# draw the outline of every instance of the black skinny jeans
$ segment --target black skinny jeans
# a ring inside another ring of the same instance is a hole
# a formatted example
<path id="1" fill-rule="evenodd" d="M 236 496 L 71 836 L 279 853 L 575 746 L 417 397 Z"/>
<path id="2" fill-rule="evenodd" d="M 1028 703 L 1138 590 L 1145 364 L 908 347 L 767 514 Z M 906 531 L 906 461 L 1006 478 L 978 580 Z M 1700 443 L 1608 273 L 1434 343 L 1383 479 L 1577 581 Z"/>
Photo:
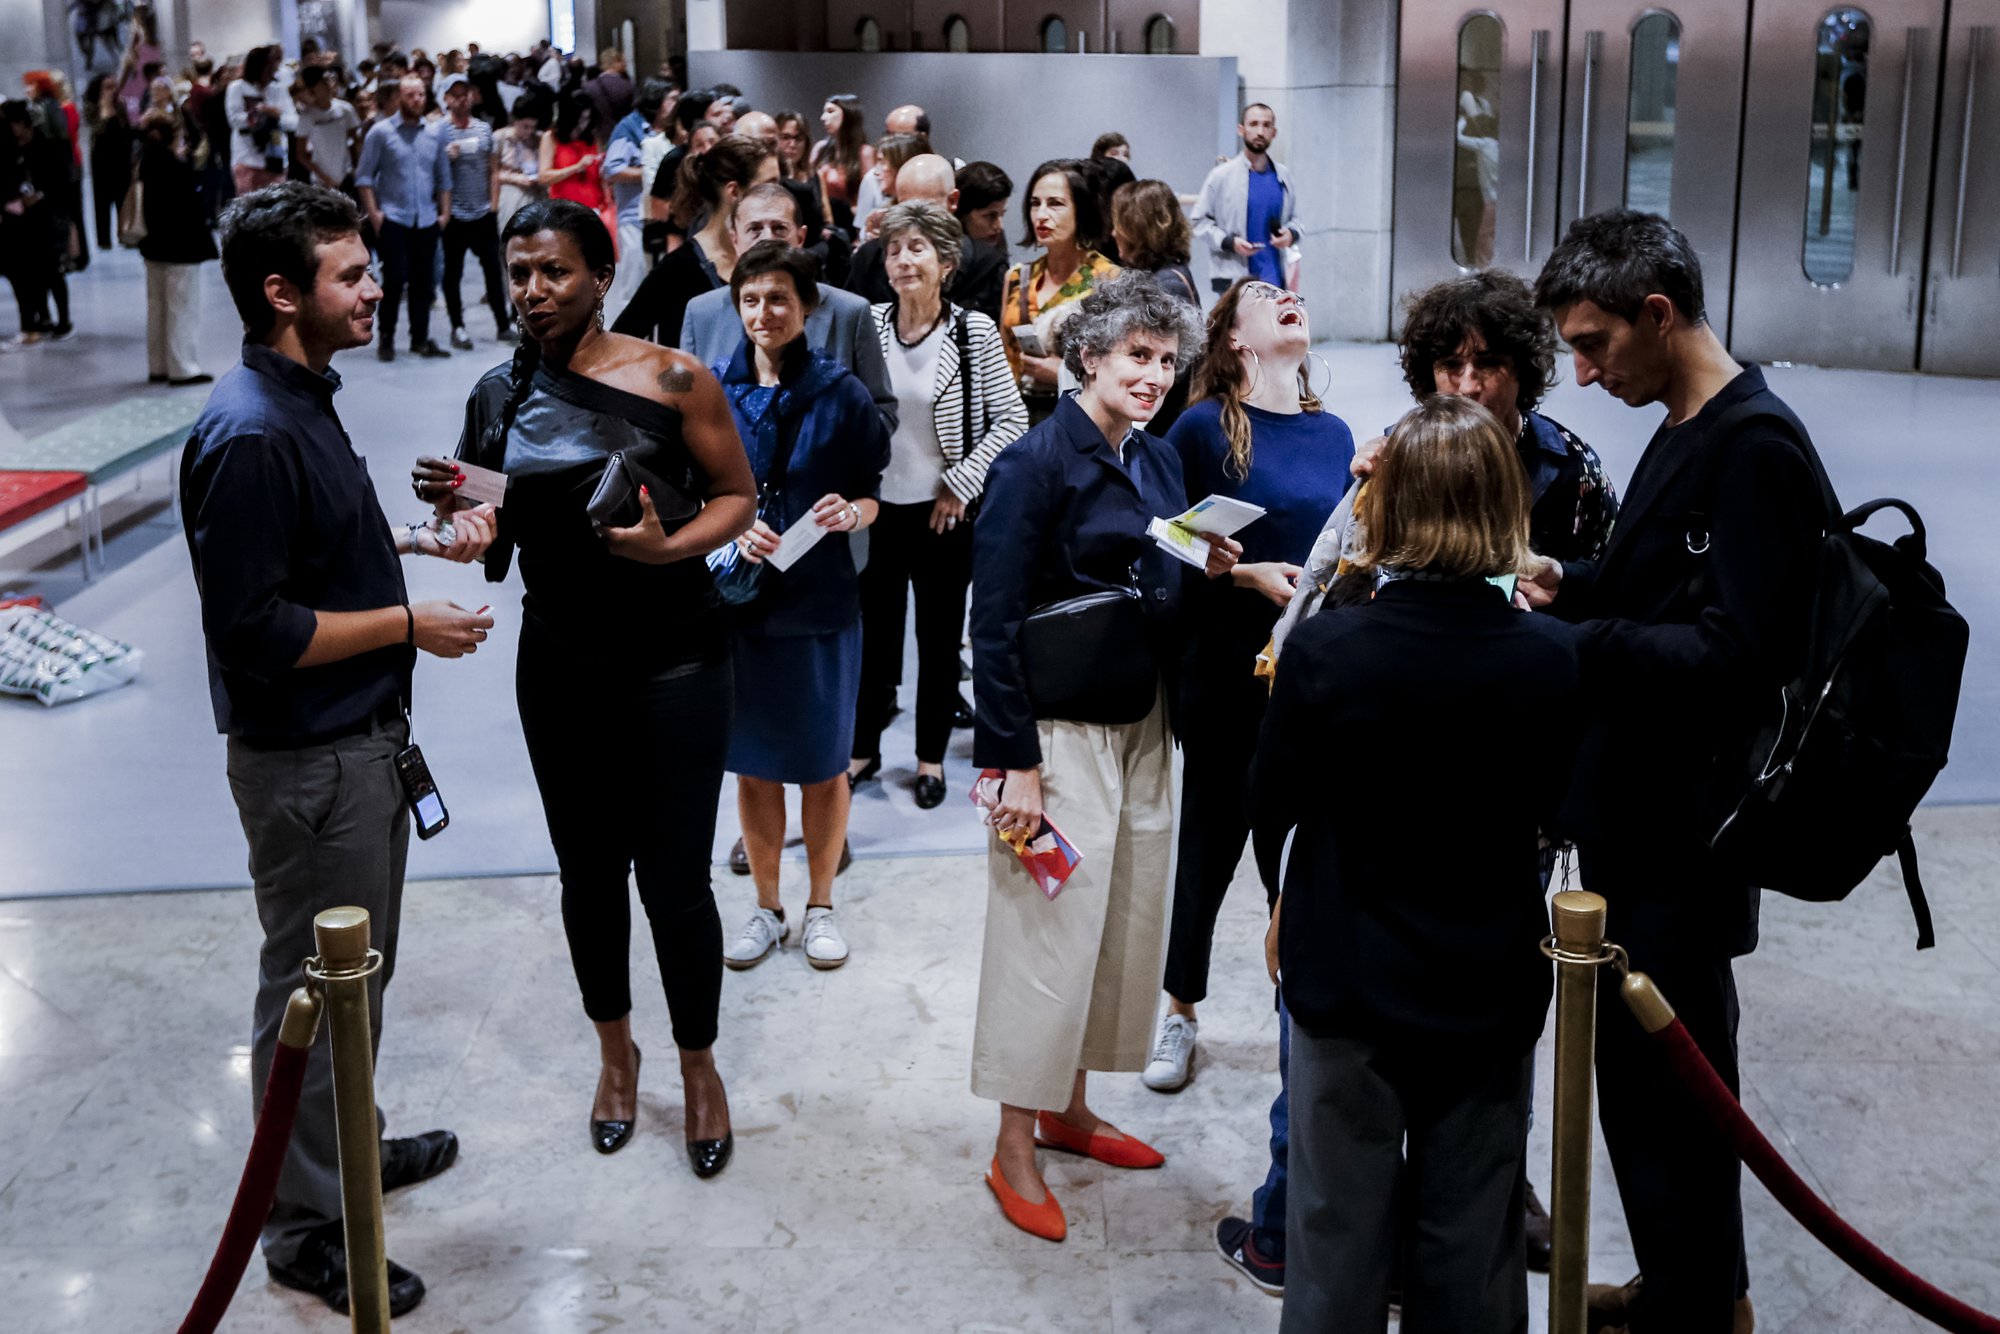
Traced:
<path id="1" fill-rule="evenodd" d="M 972 561 L 972 525 L 966 518 L 941 535 L 929 529 L 932 502 L 902 505 L 884 504 L 869 531 L 869 560 L 859 579 L 864 640 L 852 755 L 858 759 L 878 756 L 881 734 L 892 714 L 902 666 L 905 621 L 911 587 L 915 589 L 918 684 L 916 707 L 916 758 L 923 763 L 942 763 L 949 743 L 954 712 L 959 702 L 960 655 Z"/>
<path id="2" fill-rule="evenodd" d="M 517 700 L 523 731 L 559 866 L 564 924 L 586 1014 L 595 1022 L 617 1021 L 631 1011 L 629 964 L 631 919 L 628 877 L 634 873 L 652 934 L 677 1046 L 702 1051 L 715 1042 L 722 977 L 722 929 L 710 882 L 712 848 L 733 700 L 733 674 L 728 662 L 658 672 L 593 670 L 580 676 L 575 639 L 529 616 L 523 618 L 517 670 Z"/>
<path id="3" fill-rule="evenodd" d="M 1191 662 L 1183 686 L 1180 734 L 1185 756 L 1180 832 L 1164 987 L 1174 998 L 1192 1005 L 1206 998 L 1211 950 L 1217 917 L 1242 856 L 1250 828 L 1244 793 L 1268 698 L 1267 683 L 1255 677 L 1246 658 L 1226 670 Z"/>
<path id="4" fill-rule="evenodd" d="M 451 218 L 443 228 L 443 277 L 445 302 L 451 326 L 456 330 L 465 324 L 460 290 L 468 248 L 481 267 L 485 285 L 485 299 L 499 326 L 504 327 L 509 322 L 509 306 L 502 279 L 498 245 L 497 215 L 490 212 L 476 219 Z"/>
<path id="5" fill-rule="evenodd" d="M 94 212 L 99 249 L 110 251 L 117 247 L 117 235 L 113 224 L 114 210 L 120 206 L 130 186 L 133 168 L 131 138 L 121 134 L 99 132 L 92 146 L 90 158 Z"/>
<path id="6" fill-rule="evenodd" d="M 381 327 L 377 337 L 386 345 L 393 345 L 399 307 L 406 287 L 409 294 L 411 348 L 428 343 L 431 307 L 435 291 L 438 227 L 409 228 L 385 218 L 378 240 L 382 274 L 383 298 L 376 315 Z"/>
<path id="7" fill-rule="evenodd" d="M 0 230 L 0 242 L 14 251 L 6 260 L 6 271 L 15 295 L 21 332 L 47 332 L 70 324 L 70 303 L 66 279 L 62 272 L 57 238 L 67 238 L 68 222 L 44 203 L 30 210 L 16 222 Z M 57 309 L 53 323 L 49 317 L 48 308 L 51 296 Z"/>

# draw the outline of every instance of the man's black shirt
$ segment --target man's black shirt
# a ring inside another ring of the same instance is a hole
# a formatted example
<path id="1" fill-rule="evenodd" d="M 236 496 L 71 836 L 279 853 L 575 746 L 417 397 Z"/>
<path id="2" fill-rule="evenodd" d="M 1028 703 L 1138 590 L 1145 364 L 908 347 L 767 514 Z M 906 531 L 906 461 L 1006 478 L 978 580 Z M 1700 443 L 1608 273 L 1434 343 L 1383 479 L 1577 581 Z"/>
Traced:
<path id="1" fill-rule="evenodd" d="M 307 669 L 294 666 L 314 637 L 317 611 L 346 612 L 406 605 L 408 598 L 395 541 L 366 470 L 332 407 L 338 373 L 318 373 L 266 347 L 247 343 L 242 361 L 217 382 L 180 461 L 183 519 L 201 601 L 212 697 L 218 730 L 257 746 L 296 746 L 351 733 L 409 694 L 415 649 L 402 643 Z"/>

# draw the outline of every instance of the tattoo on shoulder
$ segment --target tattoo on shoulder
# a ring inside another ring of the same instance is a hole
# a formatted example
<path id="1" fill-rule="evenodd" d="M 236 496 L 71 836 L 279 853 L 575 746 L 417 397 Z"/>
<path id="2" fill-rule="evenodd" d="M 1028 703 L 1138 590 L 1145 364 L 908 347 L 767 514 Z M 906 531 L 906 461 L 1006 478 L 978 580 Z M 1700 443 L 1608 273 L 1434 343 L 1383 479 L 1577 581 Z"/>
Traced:
<path id="1" fill-rule="evenodd" d="M 695 387 L 695 379 L 691 370 L 680 366 L 672 366 L 659 374 L 656 381 L 662 390 L 669 393 L 689 393 Z"/>

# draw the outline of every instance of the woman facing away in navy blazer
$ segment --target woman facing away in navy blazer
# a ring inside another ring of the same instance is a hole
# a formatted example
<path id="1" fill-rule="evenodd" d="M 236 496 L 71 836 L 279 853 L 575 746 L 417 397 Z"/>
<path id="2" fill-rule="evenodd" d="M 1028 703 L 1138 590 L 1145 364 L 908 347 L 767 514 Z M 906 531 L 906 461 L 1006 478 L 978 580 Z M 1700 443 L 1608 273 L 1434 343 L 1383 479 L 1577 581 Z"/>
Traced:
<path id="1" fill-rule="evenodd" d="M 1490 579 L 1516 573 L 1528 562 L 1528 491 L 1510 440 L 1487 410 L 1467 398 L 1431 397 L 1396 425 L 1380 455 L 1364 503 L 1367 544 L 1354 575 L 1376 584 L 1372 598 L 1313 616 L 1288 637 L 1249 783 L 1250 814 L 1260 840 L 1298 830 L 1271 929 L 1292 1028 L 1285 1332 L 1380 1334 L 1386 1325 L 1392 1251 L 1398 1237 L 1415 1236 L 1405 1271 L 1402 1328 L 1407 1334 L 1518 1334 L 1528 1328 L 1522 1185 L 1533 1051 L 1551 996 L 1550 966 L 1537 947 L 1550 927 L 1539 874 L 1538 830 L 1547 827 L 1571 768 L 1578 674 L 1570 630 L 1552 619 L 1517 611 Z M 1416 1217 L 1413 1230 L 1395 1225 L 1398 1175 Z"/>

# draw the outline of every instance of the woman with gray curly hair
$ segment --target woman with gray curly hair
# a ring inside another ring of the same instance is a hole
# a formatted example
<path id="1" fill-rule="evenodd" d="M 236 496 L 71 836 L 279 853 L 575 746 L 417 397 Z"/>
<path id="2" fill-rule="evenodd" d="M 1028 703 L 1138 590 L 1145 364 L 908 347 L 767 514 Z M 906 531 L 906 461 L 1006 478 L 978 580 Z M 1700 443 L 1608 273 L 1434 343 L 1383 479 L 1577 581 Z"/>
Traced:
<path id="1" fill-rule="evenodd" d="M 918 662 L 914 798 L 920 809 L 935 809 L 947 796 L 942 766 L 959 700 L 959 651 L 972 565 L 972 522 L 992 459 L 1027 429 L 1028 415 L 992 319 L 953 305 L 942 297 L 962 254 L 963 228 L 942 204 L 912 200 L 887 209 L 878 233 L 893 300 L 872 306 L 875 327 L 900 411 L 860 586 L 863 622 L 862 665 L 849 779 L 854 786 L 875 777 L 882 767 L 881 736 L 894 711 L 902 664 L 908 604 L 914 589 Z"/>
<path id="2" fill-rule="evenodd" d="M 1149 1055 L 1154 988 L 1162 967 L 1174 818 L 1170 771 L 1173 684 L 1181 649 L 1180 594 L 1184 568 L 1146 533 L 1151 518 L 1179 514 L 1188 504 L 1179 458 L 1168 444 L 1144 431 L 1196 341 L 1196 314 L 1143 273 L 1100 282 L 1062 327 L 1063 356 L 1082 387 L 992 461 L 974 541 L 972 632 L 977 713 L 974 760 L 999 787 L 990 804 L 989 892 L 972 1069 L 972 1092 L 1002 1103 L 995 1157 L 986 1179 L 1009 1221 L 1034 1235 L 1061 1241 L 1067 1223 L 1036 1165 L 1037 1147 L 1081 1154 L 1120 1168 L 1157 1167 L 1163 1155 L 1099 1118 L 1085 1103 L 1085 1071 L 1139 1071 Z M 1081 858 L 1065 881 L 1046 885 L 1015 852 L 1039 852 L 1053 828 Z M 1225 540 L 1213 547 L 1206 572 L 1214 578 L 1232 567 L 1242 548 Z"/>

